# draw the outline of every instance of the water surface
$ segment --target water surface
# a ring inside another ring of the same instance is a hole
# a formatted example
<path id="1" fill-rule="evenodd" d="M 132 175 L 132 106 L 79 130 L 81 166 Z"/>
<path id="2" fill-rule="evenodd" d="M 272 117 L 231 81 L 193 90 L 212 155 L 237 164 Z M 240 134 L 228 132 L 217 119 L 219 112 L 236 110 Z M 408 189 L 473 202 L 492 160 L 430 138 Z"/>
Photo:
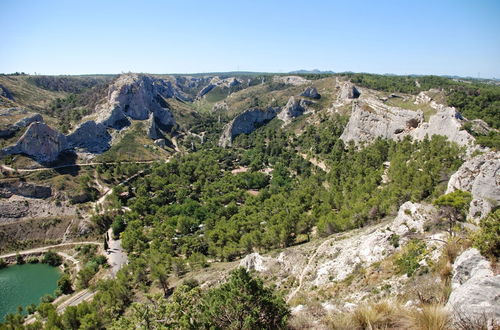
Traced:
<path id="1" fill-rule="evenodd" d="M 0 269 L 0 322 L 4 320 L 5 315 L 9 313 L 15 313 L 19 305 L 24 307 L 33 303 L 39 305 L 41 297 L 47 294 L 53 294 L 57 287 L 57 282 L 60 276 L 60 272 L 58 268 L 43 264 L 26 264 L 22 265 L 15 265 Z"/>

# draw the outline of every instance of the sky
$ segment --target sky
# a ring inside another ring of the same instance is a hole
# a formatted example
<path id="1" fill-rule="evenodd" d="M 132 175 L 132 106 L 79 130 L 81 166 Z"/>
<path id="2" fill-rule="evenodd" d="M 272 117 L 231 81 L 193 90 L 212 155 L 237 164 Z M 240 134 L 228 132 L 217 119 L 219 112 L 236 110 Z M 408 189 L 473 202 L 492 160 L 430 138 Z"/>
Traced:
<path id="1" fill-rule="evenodd" d="M 68 0 L 0 0 L 0 30 L 2 34 L 0 45 L 0 73 L 21 72 L 43 74 L 80 74 L 132 72 L 165 73 L 221 72 L 232 71 L 282 72 L 303 69 L 381 73 L 454 75 L 487 78 L 500 78 L 500 0 L 439 0 L 319 1 L 239 0 L 225 1 L 87 0 L 76 1 Z"/>

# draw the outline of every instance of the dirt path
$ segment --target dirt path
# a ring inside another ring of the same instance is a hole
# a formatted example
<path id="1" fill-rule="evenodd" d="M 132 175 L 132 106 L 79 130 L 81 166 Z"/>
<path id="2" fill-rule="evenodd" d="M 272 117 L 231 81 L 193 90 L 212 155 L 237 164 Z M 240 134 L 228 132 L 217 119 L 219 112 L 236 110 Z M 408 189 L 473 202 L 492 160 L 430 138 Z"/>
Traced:
<path id="1" fill-rule="evenodd" d="M 128 263 L 128 258 L 126 252 L 122 248 L 120 239 L 117 240 L 113 239 L 113 233 L 111 227 L 107 233 L 109 238 L 108 242 L 109 248 L 106 252 L 109 263 L 111 267 L 111 273 L 112 277 L 115 277 L 117 273 L 124 265 Z"/>
<path id="2" fill-rule="evenodd" d="M 44 252 L 50 249 L 55 248 L 67 246 L 78 245 L 82 245 L 89 244 L 101 246 L 103 244 L 102 243 L 94 241 L 83 241 L 81 242 L 74 242 L 64 243 L 53 245 L 46 246 L 17 252 L 8 254 L 0 255 L 0 258 L 4 258 L 16 256 L 18 254 L 22 255 L 35 253 Z"/>
<path id="3" fill-rule="evenodd" d="M 88 163 L 70 164 L 62 165 L 51 167 L 45 167 L 29 169 L 24 169 L 22 168 L 16 169 L 6 165 L 1 164 L 0 167 L 6 171 L 15 172 L 34 172 L 41 171 L 58 169 L 62 168 L 79 167 L 93 166 L 102 165 L 107 164 L 105 165 L 128 164 L 132 163 L 139 164 L 145 164 L 152 163 L 159 160 L 145 160 L 143 161 L 132 161 L 110 162 L 92 162 Z"/>

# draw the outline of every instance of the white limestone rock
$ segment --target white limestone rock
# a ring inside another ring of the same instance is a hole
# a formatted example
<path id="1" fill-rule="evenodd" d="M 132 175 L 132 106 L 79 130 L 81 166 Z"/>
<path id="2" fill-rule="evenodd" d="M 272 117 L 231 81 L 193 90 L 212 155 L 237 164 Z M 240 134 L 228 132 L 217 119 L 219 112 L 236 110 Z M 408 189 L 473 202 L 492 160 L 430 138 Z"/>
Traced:
<path id="1" fill-rule="evenodd" d="M 474 248 L 470 248 L 462 253 L 455 261 L 453 267 L 452 290 L 446 306 L 452 313 L 455 319 L 463 318 L 474 319 L 481 318 L 485 316 L 490 320 L 500 323 L 500 275 L 494 275 L 489 262 L 485 258 L 481 256 L 478 250 Z"/>

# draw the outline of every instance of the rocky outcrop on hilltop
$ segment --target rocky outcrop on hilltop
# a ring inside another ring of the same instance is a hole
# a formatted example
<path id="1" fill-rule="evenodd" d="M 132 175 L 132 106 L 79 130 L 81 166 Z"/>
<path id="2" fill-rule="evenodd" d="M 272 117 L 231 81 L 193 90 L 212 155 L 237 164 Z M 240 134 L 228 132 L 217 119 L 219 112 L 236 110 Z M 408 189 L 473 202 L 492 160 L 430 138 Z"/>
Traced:
<path id="1" fill-rule="evenodd" d="M 468 218 L 478 221 L 483 218 L 496 206 L 500 205 L 500 152 L 490 152 L 475 157 L 467 161 L 459 168 L 457 172 L 452 175 L 449 181 L 446 193 L 450 193 L 456 190 L 461 190 L 471 192 L 473 199 L 470 205 Z"/>
<path id="2" fill-rule="evenodd" d="M 338 101 L 343 101 L 355 99 L 359 98 L 361 94 L 360 92 L 352 83 L 348 82 L 344 82 L 344 83 L 340 85 L 340 91 L 338 95 Z"/>
<path id="3" fill-rule="evenodd" d="M 9 198 L 13 195 L 17 195 L 32 198 L 40 198 L 42 199 L 50 197 L 52 194 L 52 190 L 50 187 L 23 182 L 17 181 L 5 181 L 0 183 L 0 198 Z"/>
<path id="4" fill-rule="evenodd" d="M 436 114 L 431 116 L 428 123 L 422 123 L 418 128 L 411 132 L 411 136 L 417 140 L 421 140 L 425 138 L 425 136 L 440 135 L 446 136 L 450 142 L 454 142 L 461 146 L 465 146 L 470 151 L 472 150 L 475 142 L 475 138 L 466 131 L 462 129 L 462 126 L 466 121 L 455 108 L 433 103 L 430 104 L 437 110 Z"/>
<path id="5" fill-rule="evenodd" d="M 371 142 L 378 137 L 390 139 L 396 139 L 412 130 L 420 124 L 423 120 L 423 113 L 420 111 L 413 111 L 385 105 L 383 103 L 373 100 L 370 102 L 362 102 L 353 104 L 352 112 L 349 121 L 340 138 L 345 142 L 351 141 L 360 142 Z"/>
<path id="6" fill-rule="evenodd" d="M 289 85 L 298 86 L 309 83 L 310 81 L 302 77 L 298 76 L 274 76 L 273 79 L 274 82 L 281 83 Z"/>
<path id="7" fill-rule="evenodd" d="M 223 132 L 219 140 L 219 146 L 226 147 L 231 146 L 233 140 L 237 135 L 244 134 L 248 134 L 252 132 L 257 128 L 262 125 L 274 118 L 277 114 L 280 108 L 276 107 L 272 107 L 264 110 L 255 108 L 247 110 L 240 114 L 235 117 L 232 121 L 225 125 Z"/>
<path id="8" fill-rule="evenodd" d="M 67 137 L 48 126 L 47 124 L 39 122 L 35 122 L 30 124 L 26 132 L 21 137 L 15 145 L 2 149 L 0 153 L 4 155 L 17 154 L 24 154 L 33 158 L 42 163 L 49 163 L 55 161 L 61 152 L 68 149 L 68 144 Z"/>
<path id="9" fill-rule="evenodd" d="M 67 136 L 68 148 L 73 149 L 80 149 L 83 151 L 93 153 L 101 153 L 105 151 L 110 148 L 111 136 L 108 132 L 106 128 L 103 124 L 90 120 L 83 123 L 78 126 L 72 133 Z"/>
<path id="10" fill-rule="evenodd" d="M 309 87 L 305 89 L 300 95 L 306 97 L 314 99 L 320 99 L 321 97 L 321 95 L 320 95 L 315 87 Z"/>
<path id="11" fill-rule="evenodd" d="M 181 99 L 185 96 L 174 88 L 171 82 L 143 75 L 131 74 L 127 74 L 119 77 L 109 88 L 106 102 L 97 107 L 98 117 L 97 121 L 110 128 L 120 129 L 129 124 L 129 119 L 140 120 L 147 120 L 152 112 L 159 123 L 165 127 L 171 127 L 175 125 L 175 121 L 171 112 L 164 98 L 176 97 Z"/>
<path id="12" fill-rule="evenodd" d="M 306 106 L 312 102 L 304 100 L 296 100 L 293 96 L 289 98 L 287 103 L 277 115 L 278 119 L 284 121 L 286 125 L 293 119 L 297 117 L 302 115 L 306 110 Z"/>
<path id="13" fill-rule="evenodd" d="M 5 86 L 1 85 L 0 86 L 0 96 L 8 99 L 13 101 L 14 99 L 13 95 L 12 94 Z"/>
<path id="14" fill-rule="evenodd" d="M 463 252 L 456 260 L 453 265 L 452 291 L 446 306 L 454 316 L 456 320 L 465 319 L 472 320 L 479 320 L 485 317 L 489 320 L 500 324 L 500 275 L 494 275 L 489 261 L 482 257 L 477 249 L 472 248 Z"/>
<path id="15" fill-rule="evenodd" d="M 206 86 L 198 93 L 196 98 L 199 99 L 206 95 L 207 94 L 213 89 L 216 87 L 228 88 L 232 88 L 241 85 L 241 81 L 233 77 L 227 78 L 222 79 L 218 77 L 213 77 L 207 86 Z"/>

